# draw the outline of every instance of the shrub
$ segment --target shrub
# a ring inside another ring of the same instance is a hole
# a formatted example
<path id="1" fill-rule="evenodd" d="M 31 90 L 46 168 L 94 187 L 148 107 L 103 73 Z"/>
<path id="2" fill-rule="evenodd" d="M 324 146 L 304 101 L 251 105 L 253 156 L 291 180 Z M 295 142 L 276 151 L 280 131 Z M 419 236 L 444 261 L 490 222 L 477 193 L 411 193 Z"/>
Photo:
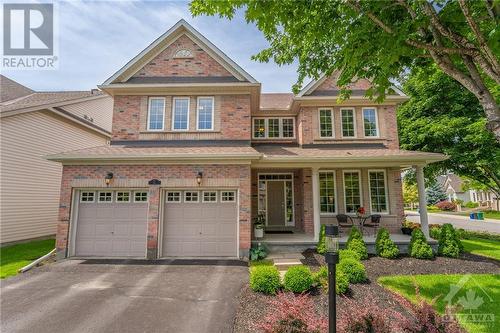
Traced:
<path id="1" fill-rule="evenodd" d="M 427 239 L 423 233 L 420 229 L 416 229 L 412 232 L 411 239 L 409 245 L 408 252 L 410 256 L 419 259 L 432 259 L 434 256 L 431 246 L 427 243 Z"/>
<path id="2" fill-rule="evenodd" d="M 472 209 L 479 207 L 479 203 L 470 201 L 466 203 L 465 203 L 464 207 Z"/>
<path id="3" fill-rule="evenodd" d="M 338 264 L 339 270 L 343 272 L 347 277 L 350 283 L 358 283 L 363 282 L 367 279 L 366 275 L 366 271 L 364 265 L 359 261 L 352 258 L 347 258 L 342 261 Z"/>
<path id="4" fill-rule="evenodd" d="M 441 231 L 441 227 L 439 226 L 435 227 L 430 227 L 429 231 L 430 233 L 430 237 L 436 240 L 438 240 L 440 237 Z"/>
<path id="5" fill-rule="evenodd" d="M 436 207 L 439 209 L 443 211 L 455 211 L 456 209 L 456 205 L 454 202 L 446 201 L 442 201 L 438 203 L 437 202 Z"/>
<path id="6" fill-rule="evenodd" d="M 325 225 L 321 225 L 320 230 L 319 239 L 317 245 L 316 251 L 320 254 L 324 254 L 326 252 L 325 229 L 326 228 Z"/>
<path id="7" fill-rule="evenodd" d="M 391 240 L 389 232 L 383 228 L 378 231 L 376 240 L 375 245 L 376 252 L 380 257 L 389 258 L 396 258 L 399 254 L 399 249 L 395 243 Z"/>
<path id="8" fill-rule="evenodd" d="M 363 241 L 363 237 L 360 231 L 357 227 L 353 226 L 350 231 L 347 242 L 347 246 L 348 248 L 352 240 L 357 239 Z"/>
<path id="9" fill-rule="evenodd" d="M 326 317 L 320 316 L 316 313 L 314 303 L 310 296 L 306 294 L 300 295 L 295 295 L 292 293 L 280 293 L 269 301 L 268 311 L 261 322 L 256 325 L 257 330 L 269 333 L 283 333 L 294 332 L 298 333 L 315 332 L 326 332 L 328 328 L 328 321 Z"/>
<path id="10" fill-rule="evenodd" d="M 451 224 L 444 224 L 441 228 L 439 240 L 438 251 L 439 255 L 450 257 L 457 258 L 463 250 L 463 246 L 459 239 L 457 234 L 455 230 Z"/>
<path id="11" fill-rule="evenodd" d="M 368 254 L 366 245 L 363 240 L 355 239 L 354 239 L 348 244 L 347 249 L 353 251 L 357 253 L 361 260 L 367 259 L 368 258 Z"/>
<path id="12" fill-rule="evenodd" d="M 295 292 L 296 293 L 300 293 L 304 292 L 308 290 L 312 287 L 313 282 L 313 278 L 310 270 L 307 266 L 302 265 L 298 266 L 293 266 L 288 269 L 284 276 L 284 288 L 289 291 Z"/>
<path id="13" fill-rule="evenodd" d="M 344 272 L 337 267 L 336 272 L 336 293 L 341 294 L 345 293 L 349 287 L 349 282 L 348 278 Z M 327 266 L 322 266 L 319 271 L 313 274 L 313 281 L 316 286 L 320 286 L 326 290 L 328 290 L 328 270 Z"/>
<path id="14" fill-rule="evenodd" d="M 353 258 L 357 260 L 362 260 L 361 255 L 360 253 L 353 250 L 347 249 L 343 249 L 345 250 L 339 250 L 339 260 L 341 261 L 344 259 L 349 258 Z"/>
<path id="15" fill-rule="evenodd" d="M 262 292 L 268 294 L 275 294 L 280 287 L 280 277 L 278 269 L 274 266 L 256 266 L 251 268 L 250 275 L 250 285 L 251 289 L 258 292 Z"/>
<path id="16" fill-rule="evenodd" d="M 267 257 L 267 249 L 260 243 L 256 246 L 251 248 L 249 254 L 250 260 L 254 261 L 255 260 L 259 260 L 263 259 Z"/>

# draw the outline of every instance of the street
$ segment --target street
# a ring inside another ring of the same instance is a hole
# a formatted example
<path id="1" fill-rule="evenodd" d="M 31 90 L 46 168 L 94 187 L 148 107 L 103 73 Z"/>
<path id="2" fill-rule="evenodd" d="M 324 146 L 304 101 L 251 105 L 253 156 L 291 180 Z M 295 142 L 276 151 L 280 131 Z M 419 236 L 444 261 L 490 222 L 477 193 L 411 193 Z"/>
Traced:
<path id="1" fill-rule="evenodd" d="M 467 217 L 435 213 L 428 213 L 429 219 L 429 224 L 444 224 L 448 223 L 452 224 L 455 228 L 462 228 L 466 230 L 477 231 L 489 232 L 496 233 L 500 233 L 500 221 L 494 222 L 496 220 L 471 220 Z M 418 213 L 414 212 L 406 211 L 407 217 L 409 221 L 413 222 L 420 223 L 420 217 Z"/>

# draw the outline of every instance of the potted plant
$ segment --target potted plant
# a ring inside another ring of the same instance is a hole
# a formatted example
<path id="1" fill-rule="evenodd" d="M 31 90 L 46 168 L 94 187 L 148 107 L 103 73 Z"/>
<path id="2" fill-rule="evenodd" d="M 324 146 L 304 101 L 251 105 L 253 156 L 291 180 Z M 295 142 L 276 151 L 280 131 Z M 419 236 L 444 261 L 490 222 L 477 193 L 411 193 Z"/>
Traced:
<path id="1" fill-rule="evenodd" d="M 263 238 L 264 236 L 265 216 L 263 213 L 261 213 L 255 218 L 254 227 L 254 234 L 255 238 Z"/>
<path id="2" fill-rule="evenodd" d="M 364 207 L 359 207 L 356 212 L 357 217 L 364 217 L 366 213 L 366 211 Z"/>
<path id="3" fill-rule="evenodd" d="M 411 235 L 413 230 L 411 222 L 405 219 L 402 223 L 402 227 L 401 230 L 403 234 L 407 235 Z"/>

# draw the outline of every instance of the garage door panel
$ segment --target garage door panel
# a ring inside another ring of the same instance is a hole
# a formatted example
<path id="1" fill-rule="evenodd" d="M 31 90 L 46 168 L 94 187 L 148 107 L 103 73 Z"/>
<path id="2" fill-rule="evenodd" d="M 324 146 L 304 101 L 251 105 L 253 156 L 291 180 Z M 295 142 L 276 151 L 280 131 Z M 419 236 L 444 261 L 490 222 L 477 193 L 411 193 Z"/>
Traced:
<path id="1" fill-rule="evenodd" d="M 96 224 L 95 223 L 93 230 L 91 234 L 95 236 L 108 235 L 110 235 L 113 231 L 113 225 L 101 222 Z M 89 224 L 89 228 L 90 227 L 93 225 Z"/>
<path id="2" fill-rule="evenodd" d="M 79 213 L 79 219 L 95 219 L 97 210 L 95 209 L 96 205 L 94 204 L 84 203 L 86 204 L 80 204 Z"/>

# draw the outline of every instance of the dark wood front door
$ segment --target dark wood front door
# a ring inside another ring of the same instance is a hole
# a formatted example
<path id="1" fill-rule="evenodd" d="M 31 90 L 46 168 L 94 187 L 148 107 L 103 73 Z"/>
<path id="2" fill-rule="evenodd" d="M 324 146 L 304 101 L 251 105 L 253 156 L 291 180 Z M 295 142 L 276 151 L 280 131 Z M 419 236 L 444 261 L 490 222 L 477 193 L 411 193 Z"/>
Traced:
<path id="1" fill-rule="evenodd" d="M 268 217 L 267 226 L 285 226 L 285 198 L 284 181 L 267 181 L 267 219 Z"/>

